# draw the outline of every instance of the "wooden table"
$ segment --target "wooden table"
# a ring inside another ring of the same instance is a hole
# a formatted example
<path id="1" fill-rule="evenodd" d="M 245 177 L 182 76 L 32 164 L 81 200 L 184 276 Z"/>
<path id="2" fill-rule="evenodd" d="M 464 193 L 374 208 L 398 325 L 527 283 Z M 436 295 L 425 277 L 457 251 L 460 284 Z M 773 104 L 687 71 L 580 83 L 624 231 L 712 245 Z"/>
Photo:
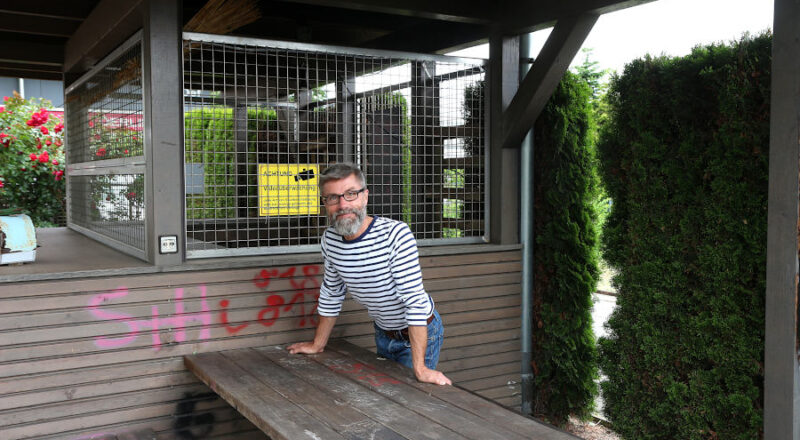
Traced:
<path id="1" fill-rule="evenodd" d="M 576 437 L 528 418 L 456 386 L 442 386 L 418 383 L 409 369 L 342 340 L 333 340 L 323 353 L 312 355 L 291 355 L 282 347 L 243 349 L 186 356 L 185 365 L 213 390 L 273 439 L 499 439 L 508 440 L 519 439 L 568 440 Z"/>

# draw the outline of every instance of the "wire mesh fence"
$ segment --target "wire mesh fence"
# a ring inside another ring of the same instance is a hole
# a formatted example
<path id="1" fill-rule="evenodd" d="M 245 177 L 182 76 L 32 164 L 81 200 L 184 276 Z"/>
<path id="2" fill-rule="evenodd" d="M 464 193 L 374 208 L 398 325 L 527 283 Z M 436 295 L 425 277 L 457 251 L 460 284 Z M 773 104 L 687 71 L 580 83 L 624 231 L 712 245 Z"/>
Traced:
<path id="1" fill-rule="evenodd" d="M 358 163 L 365 172 L 369 194 L 368 213 L 406 221 L 422 244 L 480 241 L 485 234 L 484 200 L 485 188 L 483 61 L 336 48 L 188 33 L 184 35 L 184 88 L 187 256 L 192 257 L 295 251 L 318 243 L 327 223 L 317 187 L 317 175 L 333 162 L 350 161 Z"/>
<path id="2" fill-rule="evenodd" d="M 65 108 L 67 135 L 68 182 L 67 186 L 68 224 L 73 227 L 80 228 L 141 252 L 145 251 L 144 210 L 143 108 L 141 54 L 141 41 L 136 35 L 66 90 Z"/>

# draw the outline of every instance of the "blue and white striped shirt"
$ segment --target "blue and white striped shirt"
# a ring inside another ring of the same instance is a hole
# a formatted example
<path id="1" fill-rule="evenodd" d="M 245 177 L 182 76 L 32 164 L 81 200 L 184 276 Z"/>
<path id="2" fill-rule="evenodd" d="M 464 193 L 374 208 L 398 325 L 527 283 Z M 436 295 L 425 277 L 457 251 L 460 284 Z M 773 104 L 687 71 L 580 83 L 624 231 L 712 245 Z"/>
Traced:
<path id="1" fill-rule="evenodd" d="M 347 290 L 357 302 L 366 307 L 368 314 L 381 329 L 396 330 L 412 325 L 426 325 L 428 317 L 434 312 L 434 302 L 424 290 L 416 241 L 408 225 L 402 222 L 381 217 L 374 217 L 367 229 L 361 236 L 353 240 L 346 240 L 329 227 L 323 235 L 321 245 L 325 268 L 318 304 L 318 312 L 321 316 L 336 317 L 339 313 Z"/>

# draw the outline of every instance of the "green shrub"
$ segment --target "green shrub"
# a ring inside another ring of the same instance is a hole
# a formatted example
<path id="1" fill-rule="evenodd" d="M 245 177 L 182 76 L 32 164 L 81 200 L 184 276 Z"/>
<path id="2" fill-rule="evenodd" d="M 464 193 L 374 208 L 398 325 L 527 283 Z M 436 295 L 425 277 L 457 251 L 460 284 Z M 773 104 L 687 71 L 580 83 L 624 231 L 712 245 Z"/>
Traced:
<path id="1" fill-rule="evenodd" d="M 4 98 L 4 102 L 0 103 L 0 209 L 8 208 L 28 214 L 36 226 L 41 227 L 54 226 L 64 215 L 64 197 L 65 187 L 63 177 L 64 172 L 63 125 L 58 118 L 45 110 L 51 105 L 47 101 L 33 98 L 29 100 L 24 99 L 15 92 L 13 96 Z"/>
<path id="2" fill-rule="evenodd" d="M 591 320 L 592 296 L 598 279 L 597 240 L 593 202 L 597 185 L 593 147 L 590 143 L 592 130 L 590 97 L 592 92 L 586 81 L 571 73 L 567 72 L 534 126 L 534 165 L 535 229 L 534 268 L 535 274 L 533 352 L 534 374 L 534 414 L 558 424 L 563 423 L 570 414 L 585 416 L 590 413 L 597 390 L 597 355 Z"/>
<path id="3" fill-rule="evenodd" d="M 205 194 L 187 195 L 187 219 L 206 219 L 235 218 L 237 214 L 236 149 L 234 134 L 233 108 L 216 106 L 191 110 L 185 114 L 185 147 L 187 163 L 203 164 Z M 248 141 L 246 157 L 240 157 L 240 161 L 246 161 L 248 180 L 247 189 L 241 188 L 239 196 L 257 197 L 257 157 L 259 134 L 269 131 L 277 132 L 276 122 L 277 116 L 275 110 L 260 108 L 247 108 L 247 125 Z M 258 204 L 253 200 L 247 203 L 248 207 L 255 208 Z"/>
<path id="4" fill-rule="evenodd" d="M 614 203 L 604 233 L 604 258 L 620 272 L 614 280 L 619 293 L 618 306 L 608 323 L 609 337 L 600 341 L 601 369 L 609 379 L 602 384 L 606 412 L 618 432 L 628 439 L 749 439 L 762 437 L 764 311 L 771 37 L 767 34 L 726 45 L 701 46 L 684 58 L 647 58 L 634 61 L 612 83 L 610 95 L 610 119 L 598 142 L 604 182 Z"/>

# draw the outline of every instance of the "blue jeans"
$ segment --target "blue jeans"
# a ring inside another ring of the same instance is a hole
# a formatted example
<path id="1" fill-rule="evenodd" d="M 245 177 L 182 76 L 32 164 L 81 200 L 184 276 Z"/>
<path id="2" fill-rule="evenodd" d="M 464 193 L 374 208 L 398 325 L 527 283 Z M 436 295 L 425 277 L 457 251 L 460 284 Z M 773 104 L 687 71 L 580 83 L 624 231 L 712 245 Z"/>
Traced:
<path id="1" fill-rule="evenodd" d="M 405 338 L 401 340 L 393 339 L 389 337 L 374 323 L 375 333 L 375 341 L 378 355 L 385 358 L 392 360 L 413 369 L 412 362 L 411 342 Z M 434 310 L 434 318 L 427 326 L 428 337 L 424 363 L 429 369 L 435 369 L 437 365 L 443 340 L 443 327 L 440 315 Z"/>

